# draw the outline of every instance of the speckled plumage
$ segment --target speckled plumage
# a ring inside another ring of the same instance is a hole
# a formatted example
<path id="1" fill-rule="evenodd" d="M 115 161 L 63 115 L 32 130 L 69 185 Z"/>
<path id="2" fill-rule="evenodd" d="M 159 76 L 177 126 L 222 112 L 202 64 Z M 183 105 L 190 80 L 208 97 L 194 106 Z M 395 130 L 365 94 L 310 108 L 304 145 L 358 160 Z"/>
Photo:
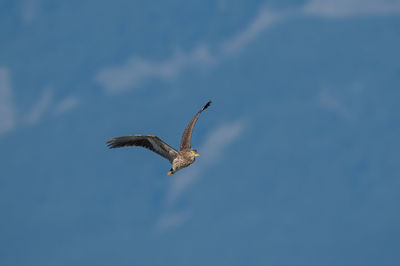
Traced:
<path id="1" fill-rule="evenodd" d="M 171 171 L 174 172 L 175 172 L 190 165 L 191 164 L 195 161 L 195 156 L 191 149 L 186 149 L 181 151 L 180 151 L 175 159 L 173 160 L 172 165 Z"/>

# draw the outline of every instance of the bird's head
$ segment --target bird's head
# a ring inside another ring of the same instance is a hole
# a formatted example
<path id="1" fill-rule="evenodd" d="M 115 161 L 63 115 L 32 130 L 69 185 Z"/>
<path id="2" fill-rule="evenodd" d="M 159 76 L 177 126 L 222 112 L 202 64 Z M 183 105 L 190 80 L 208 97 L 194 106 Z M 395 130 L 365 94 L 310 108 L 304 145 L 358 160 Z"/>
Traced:
<path id="1" fill-rule="evenodd" d="M 192 148 L 191 153 L 196 157 L 200 156 L 200 155 L 194 148 L 193 150 Z"/>

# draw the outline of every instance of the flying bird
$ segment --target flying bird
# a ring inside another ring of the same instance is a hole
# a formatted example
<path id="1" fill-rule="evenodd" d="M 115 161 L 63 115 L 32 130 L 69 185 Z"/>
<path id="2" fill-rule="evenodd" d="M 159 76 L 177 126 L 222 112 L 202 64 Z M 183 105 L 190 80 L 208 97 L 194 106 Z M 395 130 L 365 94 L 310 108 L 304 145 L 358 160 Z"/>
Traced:
<path id="1" fill-rule="evenodd" d="M 180 147 L 179 151 L 174 149 L 167 144 L 156 136 L 150 135 L 135 135 L 123 136 L 109 139 L 107 142 L 108 148 L 118 148 L 128 146 L 138 146 L 146 148 L 156 153 L 169 160 L 172 166 L 168 174 L 169 175 L 173 174 L 179 170 L 188 166 L 194 162 L 196 157 L 200 155 L 196 150 L 191 148 L 191 138 L 193 129 L 202 111 L 206 109 L 211 105 L 211 101 L 208 101 L 197 113 L 187 126 L 184 131 L 181 140 Z"/>

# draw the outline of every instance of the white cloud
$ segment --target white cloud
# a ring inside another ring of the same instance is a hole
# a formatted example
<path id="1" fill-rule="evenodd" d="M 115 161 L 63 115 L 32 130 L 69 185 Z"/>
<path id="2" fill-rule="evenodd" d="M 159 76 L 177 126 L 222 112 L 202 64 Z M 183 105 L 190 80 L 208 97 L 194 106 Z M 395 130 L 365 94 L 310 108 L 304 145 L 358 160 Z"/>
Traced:
<path id="1" fill-rule="evenodd" d="M 182 226 L 185 222 L 189 220 L 192 214 L 188 211 L 180 211 L 182 212 L 177 212 L 173 213 L 171 212 L 167 213 L 161 217 L 158 221 L 156 225 L 156 230 L 160 232 L 170 230 L 177 227 Z"/>
<path id="2" fill-rule="evenodd" d="M 70 96 L 60 101 L 55 107 L 55 115 L 61 115 L 75 108 L 79 103 L 78 97 Z"/>
<path id="3" fill-rule="evenodd" d="M 25 0 L 21 2 L 21 14 L 23 22 L 27 24 L 31 24 L 37 17 L 39 12 L 40 4 L 40 0 Z"/>
<path id="4" fill-rule="evenodd" d="M 41 118 L 44 114 L 45 112 L 51 104 L 53 100 L 53 95 L 51 91 L 49 90 L 45 90 L 42 94 L 41 98 L 38 100 L 32 109 L 26 117 L 26 122 L 31 125 L 36 124 Z"/>
<path id="5" fill-rule="evenodd" d="M 226 57 L 239 52 L 247 45 L 272 25 L 278 22 L 284 17 L 282 13 L 276 13 L 263 9 L 250 21 L 248 26 L 246 27 L 236 35 L 222 42 L 219 46 L 219 50 L 212 52 L 204 45 L 200 45 L 190 52 L 175 52 L 169 59 L 162 61 L 154 61 L 136 57 L 132 57 L 126 62 L 120 65 L 102 68 L 95 76 L 95 81 L 103 87 L 108 93 L 118 93 L 138 87 L 143 82 L 150 79 L 171 80 L 179 76 L 182 72 L 188 68 L 202 68 L 211 66 L 222 60 Z"/>
<path id="6" fill-rule="evenodd" d="M 156 224 L 156 231 L 164 231 L 181 226 L 190 219 L 191 215 L 188 211 L 176 212 L 171 210 L 176 201 L 201 175 L 206 168 L 215 163 L 222 157 L 224 150 L 238 138 L 243 132 L 246 124 L 241 120 L 238 120 L 218 127 L 208 136 L 204 144 L 198 150 L 201 155 L 196 163 L 172 176 L 167 194 L 166 205 L 166 210 Z"/>
<path id="7" fill-rule="evenodd" d="M 272 11 L 261 7 L 259 14 L 254 16 L 243 30 L 217 45 L 218 49 L 212 53 L 206 46 L 199 46 L 192 51 L 175 53 L 166 60 L 162 61 L 154 61 L 134 56 L 123 64 L 104 68 L 99 71 L 95 77 L 95 81 L 101 85 L 107 92 L 116 93 L 136 88 L 145 81 L 150 79 L 171 80 L 179 76 L 185 69 L 190 68 L 208 67 L 219 62 L 229 56 L 239 53 L 247 46 L 256 39 L 273 25 L 294 17 L 308 16 L 331 17 L 335 18 L 349 16 L 365 15 L 400 14 L 400 0 L 310 0 L 302 7 L 296 10 Z M 225 1 L 220 1 L 219 5 L 223 7 Z"/>
<path id="8" fill-rule="evenodd" d="M 228 55 L 239 52 L 241 50 L 265 31 L 271 26 L 279 21 L 284 18 L 283 13 L 272 12 L 266 9 L 262 9 L 249 24 L 245 29 L 226 41 L 224 41 L 221 47 L 222 52 L 224 55 Z"/>
<path id="9" fill-rule="evenodd" d="M 329 17 L 342 17 L 360 15 L 379 15 L 400 14 L 400 0 L 311 0 L 304 6 L 303 10 L 306 14 L 311 15 Z"/>
<path id="10" fill-rule="evenodd" d="M 350 113 L 340 100 L 334 95 L 332 91 L 327 89 L 322 89 L 318 95 L 318 104 L 323 108 L 327 110 L 338 114 L 346 118 L 350 118 Z"/>
<path id="11" fill-rule="evenodd" d="M 16 124 L 15 119 L 15 110 L 13 102 L 11 84 L 8 70 L 4 67 L 0 67 L 0 136 L 14 129 Z"/>
<path id="12" fill-rule="evenodd" d="M 109 67 L 103 69 L 99 71 L 95 78 L 96 82 L 100 83 L 109 93 L 118 93 L 136 87 L 146 80 L 153 78 L 164 80 L 170 80 L 174 78 L 187 68 L 194 67 L 203 67 L 212 64 L 214 60 L 207 47 L 203 46 L 198 46 L 194 51 L 187 53 L 181 52 L 177 52 L 168 59 L 160 62 L 133 57 L 125 63 L 119 66 Z"/>

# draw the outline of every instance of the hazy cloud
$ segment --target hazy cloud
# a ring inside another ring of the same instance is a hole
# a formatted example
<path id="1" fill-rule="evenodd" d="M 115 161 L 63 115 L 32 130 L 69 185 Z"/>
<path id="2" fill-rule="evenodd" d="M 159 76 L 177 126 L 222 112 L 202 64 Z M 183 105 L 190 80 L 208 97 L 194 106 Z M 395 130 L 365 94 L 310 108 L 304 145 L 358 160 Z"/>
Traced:
<path id="1" fill-rule="evenodd" d="M 359 15 L 370 15 L 393 14 L 400 14 L 400 1 L 396 0 L 310 0 L 304 7 L 303 11 L 307 14 L 319 16 L 334 17 L 341 17 Z"/>
<path id="2" fill-rule="evenodd" d="M 103 87 L 107 92 L 114 93 L 121 92 L 138 87 L 143 82 L 150 79 L 171 80 L 179 76 L 185 69 L 190 68 L 208 67 L 223 60 L 227 57 L 240 52 L 248 45 L 272 26 L 292 17 L 307 16 L 339 17 L 361 15 L 400 14 L 400 0 L 310 0 L 301 8 L 296 10 L 282 11 L 273 11 L 263 8 L 249 22 L 243 29 L 230 38 L 221 42 L 218 49 L 212 52 L 204 45 L 200 45 L 192 51 L 186 52 L 176 52 L 166 60 L 154 61 L 134 56 L 122 64 L 103 68 L 95 75 L 95 81 Z"/>
<path id="3" fill-rule="evenodd" d="M 40 119 L 53 101 L 53 93 L 49 90 L 45 90 L 40 98 L 35 104 L 32 109 L 27 115 L 26 118 L 26 122 L 29 124 L 36 124 Z"/>
<path id="4" fill-rule="evenodd" d="M 41 0 L 25 0 L 21 2 L 21 16 L 24 23 L 29 24 L 33 22 L 37 17 L 40 9 Z"/>
<path id="5" fill-rule="evenodd" d="M 193 51 L 187 52 L 176 52 L 169 58 L 163 61 L 153 61 L 137 57 L 133 57 L 123 64 L 104 68 L 99 71 L 95 77 L 95 81 L 103 87 L 107 92 L 114 93 L 121 92 L 138 87 L 143 82 L 149 79 L 171 80 L 177 77 L 187 68 L 197 68 L 208 67 L 224 59 L 225 57 L 241 51 L 242 49 L 273 24 L 279 22 L 283 17 L 283 13 L 276 13 L 263 9 L 249 22 L 249 25 L 235 35 L 221 43 L 216 51 L 212 52 L 204 45 L 197 46 Z"/>
<path id="6" fill-rule="evenodd" d="M 79 103 L 79 101 L 77 97 L 73 96 L 70 96 L 60 101 L 55 107 L 55 115 L 60 115 L 65 113 L 75 108 Z"/>
<path id="7" fill-rule="evenodd" d="M 164 231 L 181 226 L 191 217 L 190 213 L 187 211 L 176 212 L 171 210 L 175 202 L 201 175 L 206 168 L 218 161 L 226 148 L 232 143 L 242 134 L 245 127 L 244 121 L 238 120 L 218 127 L 208 136 L 204 144 L 198 149 L 201 154 L 201 156 L 196 163 L 172 176 L 172 177 L 167 194 L 166 211 L 161 217 L 156 224 L 157 231 Z"/>
<path id="8" fill-rule="evenodd" d="M 184 224 L 191 217 L 191 213 L 188 211 L 180 211 L 182 212 L 177 212 L 173 213 L 171 212 L 167 213 L 161 217 L 158 221 L 156 225 L 156 230 L 159 231 L 166 231 L 180 226 Z"/>
<path id="9" fill-rule="evenodd" d="M 10 79 L 8 70 L 4 67 L 0 67 L 0 136 L 8 132 L 14 128 L 16 123 L 15 120 L 15 110 L 13 102 L 12 91 Z"/>
<path id="10" fill-rule="evenodd" d="M 322 108 L 327 110 L 338 114 L 346 118 L 350 118 L 350 114 L 349 112 L 342 102 L 334 95 L 332 91 L 327 89 L 324 89 L 319 92 L 318 97 L 318 103 Z"/>
<path id="11" fill-rule="evenodd" d="M 194 67 L 203 67 L 209 65 L 213 62 L 213 57 L 206 46 L 200 46 L 191 52 L 187 53 L 178 51 L 173 54 L 170 58 L 160 62 L 133 57 L 126 62 L 119 66 L 107 67 L 99 71 L 95 78 L 96 82 L 103 86 L 105 90 L 111 93 L 118 93 L 136 87 L 147 79 L 154 78 L 164 80 L 169 80 L 174 78 L 187 68 Z"/>
<path id="12" fill-rule="evenodd" d="M 230 39 L 224 41 L 221 47 L 222 53 L 225 55 L 229 55 L 233 53 L 237 53 L 238 52 L 255 39 L 262 33 L 268 29 L 272 25 L 278 22 L 283 18 L 284 18 L 283 13 L 281 14 L 264 9 L 262 9 L 249 24 L 245 29 L 234 36 Z"/>

